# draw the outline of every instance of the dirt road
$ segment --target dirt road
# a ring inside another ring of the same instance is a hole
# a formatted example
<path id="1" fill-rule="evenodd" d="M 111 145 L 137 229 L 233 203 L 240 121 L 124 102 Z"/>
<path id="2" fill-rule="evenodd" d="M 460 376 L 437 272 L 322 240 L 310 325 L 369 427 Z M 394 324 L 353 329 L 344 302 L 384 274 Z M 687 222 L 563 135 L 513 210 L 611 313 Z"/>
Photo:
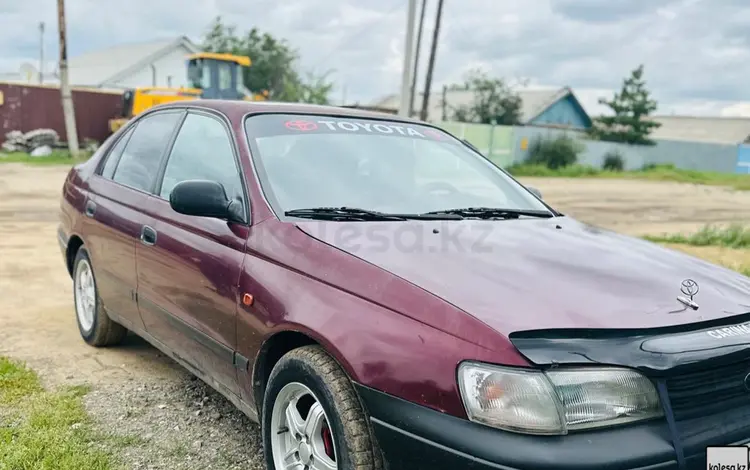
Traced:
<path id="1" fill-rule="evenodd" d="M 57 212 L 61 187 L 67 170 L 59 167 L 30 167 L 3 163 L 0 167 L 0 354 L 22 359 L 39 372 L 48 385 L 87 383 L 95 388 L 87 398 L 88 407 L 104 428 L 125 435 L 135 435 L 141 439 L 123 451 L 132 468 L 230 468 L 245 469 L 262 468 L 256 427 L 223 399 L 192 378 L 177 365 L 137 338 L 130 338 L 124 346 L 110 349 L 93 349 L 80 340 L 73 314 L 71 281 L 64 267 L 56 240 Z M 750 194 L 720 188 L 668 183 L 605 180 L 529 178 L 523 181 L 543 191 L 546 200 L 566 214 L 594 224 L 631 234 L 651 234 L 695 230 L 708 223 L 750 222 Z"/>

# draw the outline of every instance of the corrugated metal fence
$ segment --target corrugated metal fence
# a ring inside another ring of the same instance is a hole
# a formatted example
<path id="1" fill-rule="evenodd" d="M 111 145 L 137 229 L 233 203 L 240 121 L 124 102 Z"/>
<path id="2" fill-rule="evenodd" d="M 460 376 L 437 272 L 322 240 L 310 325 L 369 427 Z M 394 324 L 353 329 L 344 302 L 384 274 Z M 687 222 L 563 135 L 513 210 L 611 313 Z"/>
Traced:
<path id="1" fill-rule="evenodd" d="M 460 138 L 465 138 L 501 167 L 522 162 L 528 157 L 528 145 L 536 138 L 552 138 L 562 135 L 566 135 L 576 138 L 582 145 L 583 149 L 578 159 L 579 164 L 601 168 L 608 153 L 615 152 L 622 156 L 626 169 L 631 170 L 638 169 L 647 164 L 672 164 L 682 169 L 728 173 L 750 173 L 750 147 L 737 144 L 725 144 L 683 141 L 657 140 L 655 146 L 637 146 L 608 142 L 587 140 L 582 132 L 530 126 L 498 126 L 444 122 L 437 124 Z"/>
<path id="2" fill-rule="evenodd" d="M 61 140 L 65 140 L 65 129 L 59 87 L 36 86 L 8 83 L 0 83 L 0 92 L 2 96 L 0 103 L 0 143 L 4 142 L 6 133 L 13 130 L 25 132 L 40 128 L 54 129 L 60 136 Z M 121 111 L 121 94 L 117 93 L 87 89 L 74 89 L 72 93 L 73 97 L 79 141 L 91 139 L 101 142 L 109 135 L 108 120 L 119 115 Z"/>
<path id="3" fill-rule="evenodd" d="M 581 133 L 560 130 L 529 127 L 519 127 L 514 129 L 513 162 L 523 162 L 529 153 L 523 148 L 537 137 L 554 137 L 566 134 L 579 139 L 582 144 L 583 150 L 578 159 L 580 164 L 601 168 L 608 153 L 615 152 L 622 156 L 626 170 L 636 170 L 648 164 L 673 164 L 680 169 L 727 173 L 735 172 L 738 153 L 738 144 L 719 144 L 698 142 L 663 140 L 655 140 L 656 146 L 641 146 L 599 141 L 586 140 Z"/>

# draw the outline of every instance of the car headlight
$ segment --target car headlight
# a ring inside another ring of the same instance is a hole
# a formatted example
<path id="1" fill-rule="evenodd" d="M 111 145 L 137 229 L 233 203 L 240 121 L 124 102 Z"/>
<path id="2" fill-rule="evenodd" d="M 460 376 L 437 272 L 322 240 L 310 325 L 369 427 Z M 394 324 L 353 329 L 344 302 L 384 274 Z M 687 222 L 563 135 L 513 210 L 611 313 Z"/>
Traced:
<path id="1" fill-rule="evenodd" d="M 571 430 L 579 430 L 625 423 L 657 417 L 663 414 L 658 395 L 654 386 L 645 376 L 633 370 L 613 367 L 579 368 L 568 368 L 543 371 L 524 369 L 516 369 L 477 363 L 465 362 L 459 366 L 458 374 L 459 386 L 468 416 L 470 420 L 505 430 L 530 434 L 543 434 L 562 435 Z"/>

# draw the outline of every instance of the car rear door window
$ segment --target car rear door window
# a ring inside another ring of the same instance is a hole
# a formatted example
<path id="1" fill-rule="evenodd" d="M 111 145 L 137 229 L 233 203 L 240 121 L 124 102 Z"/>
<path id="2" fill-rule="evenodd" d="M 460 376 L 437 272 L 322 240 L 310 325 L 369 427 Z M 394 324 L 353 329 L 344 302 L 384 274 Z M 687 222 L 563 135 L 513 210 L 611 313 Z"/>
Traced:
<path id="1" fill-rule="evenodd" d="M 107 157 L 101 172 L 102 177 L 109 179 L 112 179 L 118 162 L 129 139 L 133 132 L 133 128 L 130 128 L 121 136 L 112 149 Z"/>
<path id="2" fill-rule="evenodd" d="M 131 137 L 127 143 L 114 174 L 113 180 L 127 186 L 144 191 L 150 191 L 153 187 L 154 181 L 159 169 L 161 158 L 168 145 L 176 125 L 181 117 L 181 113 L 160 113 L 149 116 L 139 121 Z"/>
<path id="3" fill-rule="evenodd" d="M 174 186 L 181 181 L 197 179 L 214 181 L 223 185 L 228 197 L 244 203 L 244 194 L 241 177 L 228 131 L 222 122 L 215 118 L 200 114 L 188 114 L 178 134 L 169 156 L 159 194 L 163 199 L 168 199 Z"/>

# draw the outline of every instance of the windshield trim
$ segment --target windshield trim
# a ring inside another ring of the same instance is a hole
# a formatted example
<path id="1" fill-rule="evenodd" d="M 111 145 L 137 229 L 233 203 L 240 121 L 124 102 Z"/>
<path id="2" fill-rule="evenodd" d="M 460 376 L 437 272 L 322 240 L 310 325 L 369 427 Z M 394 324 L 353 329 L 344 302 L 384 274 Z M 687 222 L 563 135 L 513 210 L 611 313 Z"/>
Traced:
<path id="1" fill-rule="evenodd" d="M 353 119 L 368 120 L 389 123 L 411 124 L 436 130 L 448 136 L 474 155 L 479 157 L 488 165 L 499 171 L 514 183 L 537 200 L 556 217 L 563 215 L 537 196 L 525 186 L 504 169 L 497 165 L 464 140 L 457 137 L 448 131 L 431 123 L 406 119 L 396 116 L 375 116 L 367 114 L 339 113 L 333 111 L 329 113 L 319 112 L 307 112 L 289 109 L 289 111 L 276 110 L 262 111 L 252 111 L 243 115 L 241 119 L 242 130 L 247 147 L 250 162 L 260 194 L 269 209 L 278 220 L 293 222 L 296 218 L 285 215 L 284 211 L 279 202 L 272 193 L 267 190 L 268 176 L 258 153 L 257 147 L 251 138 L 247 130 L 247 121 L 257 116 L 270 115 L 285 115 L 327 117 L 338 119 Z M 289 102 L 289 107 L 293 108 L 298 105 Z"/>

